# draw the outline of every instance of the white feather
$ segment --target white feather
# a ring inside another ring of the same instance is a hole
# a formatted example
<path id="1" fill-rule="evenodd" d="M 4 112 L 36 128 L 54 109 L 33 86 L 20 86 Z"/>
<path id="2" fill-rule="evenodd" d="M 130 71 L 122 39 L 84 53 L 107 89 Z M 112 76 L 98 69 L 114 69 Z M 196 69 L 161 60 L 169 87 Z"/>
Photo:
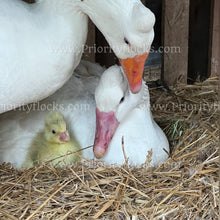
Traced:
<path id="1" fill-rule="evenodd" d="M 66 81 L 68 80 L 81 59 L 83 45 L 85 44 L 87 36 L 87 15 L 89 16 L 104 35 L 119 58 L 124 58 L 133 57 L 137 54 L 142 54 L 148 50 L 153 38 L 153 25 L 154 23 L 153 14 L 141 4 L 139 0 L 110 0 L 104 2 L 100 0 L 39 0 L 34 4 L 28 4 L 20 0 L 0 0 L 0 79 L 0 113 L 5 112 L 18 106 L 41 100 L 47 97 L 63 86 Z M 138 10 L 135 9 L 135 15 L 133 12 L 136 5 L 140 5 L 139 10 L 146 12 L 145 19 L 149 25 L 144 34 L 136 28 L 136 21 L 139 16 Z M 128 37 L 132 44 L 131 49 L 124 41 L 124 37 Z"/>
<path id="2" fill-rule="evenodd" d="M 144 163 L 148 152 L 152 149 L 153 153 L 151 166 L 156 165 L 164 161 L 168 156 L 163 149 L 164 148 L 169 152 L 169 146 L 166 137 L 162 131 L 154 121 L 151 114 L 150 107 L 150 100 L 147 86 L 143 86 L 141 92 L 135 95 L 130 92 L 127 80 L 121 81 L 119 79 L 124 77 L 119 67 L 115 66 L 107 69 L 102 76 L 104 69 L 98 65 L 86 62 L 82 62 L 76 70 L 76 72 L 64 86 L 53 95 L 38 104 L 25 106 L 26 111 L 22 110 L 13 111 L 0 115 L 0 153 L 0 162 L 11 162 L 15 167 L 20 168 L 24 160 L 28 148 L 33 138 L 39 130 L 43 129 L 44 123 L 44 119 L 49 110 L 60 110 L 63 114 L 66 120 L 68 129 L 83 148 L 92 145 L 94 140 L 96 126 L 95 111 L 96 106 L 94 96 L 95 92 L 97 102 L 108 100 L 113 106 L 120 96 L 117 91 L 122 91 L 122 93 L 126 93 L 126 97 L 122 107 L 115 109 L 115 113 L 120 123 L 120 124 L 109 146 L 108 151 L 103 159 L 107 164 L 115 163 L 124 164 L 124 158 L 121 143 L 122 136 L 124 136 L 126 154 L 131 164 L 136 165 Z M 94 159 L 92 148 L 84 151 L 83 155 L 89 159 Z M 99 99 L 100 88 L 105 99 Z M 48 109 L 44 111 L 39 111 L 39 109 L 45 107 L 46 105 Z"/>

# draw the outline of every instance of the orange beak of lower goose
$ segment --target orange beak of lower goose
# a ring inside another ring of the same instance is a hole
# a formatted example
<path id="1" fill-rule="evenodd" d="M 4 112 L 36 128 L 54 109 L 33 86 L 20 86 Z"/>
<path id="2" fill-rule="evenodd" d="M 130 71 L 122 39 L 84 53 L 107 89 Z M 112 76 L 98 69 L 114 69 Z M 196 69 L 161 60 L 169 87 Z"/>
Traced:
<path id="1" fill-rule="evenodd" d="M 127 77 L 129 84 L 130 89 L 132 93 L 136 94 L 137 93 L 141 90 L 142 82 L 142 78 L 144 69 L 144 65 L 149 53 L 149 52 L 142 55 L 136 55 L 135 57 L 131 58 L 123 59 L 119 59 L 119 60 L 124 71 Z"/>

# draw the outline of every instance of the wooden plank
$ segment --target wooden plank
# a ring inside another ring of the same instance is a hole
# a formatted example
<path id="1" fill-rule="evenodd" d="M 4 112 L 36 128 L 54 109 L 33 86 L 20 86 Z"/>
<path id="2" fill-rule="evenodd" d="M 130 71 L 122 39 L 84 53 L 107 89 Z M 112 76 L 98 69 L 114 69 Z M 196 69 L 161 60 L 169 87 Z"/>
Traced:
<path id="1" fill-rule="evenodd" d="M 163 0 L 163 20 L 162 24 L 163 28 L 163 45 L 164 49 L 163 56 L 162 75 L 162 79 L 166 85 L 171 86 L 180 81 L 186 84 L 187 82 L 188 58 L 188 45 L 189 23 L 189 0 Z"/>
<path id="2" fill-rule="evenodd" d="M 156 18 L 156 21 L 154 27 L 154 33 L 155 33 L 153 42 L 152 43 L 152 50 L 158 50 L 161 46 L 161 35 L 162 13 L 162 0 L 146 0 L 146 2 L 145 6 L 151 10 L 154 14 Z"/>
<path id="3" fill-rule="evenodd" d="M 95 39 L 96 45 L 96 51 L 95 58 L 96 62 L 102 65 L 102 66 L 109 67 L 119 62 L 113 51 L 110 47 L 108 43 L 105 38 L 100 31 L 96 28 L 96 41 Z"/>
<path id="4" fill-rule="evenodd" d="M 209 60 L 210 54 L 209 56 L 210 36 L 210 21 L 211 15 L 210 17 L 211 9 L 211 0 L 197 0 L 195 1 L 190 1 L 190 16 L 189 21 L 190 25 L 189 30 L 189 42 L 188 65 L 188 83 L 194 83 L 198 77 L 202 81 L 206 80 L 210 75 L 208 70 L 209 64 Z"/>
<path id="5" fill-rule="evenodd" d="M 210 69 L 211 76 L 215 76 L 220 75 L 220 1 L 218 0 L 213 0 L 212 15 L 211 35 L 211 50 L 210 67 L 209 71 Z"/>
<path id="6" fill-rule="evenodd" d="M 89 19 L 88 29 L 88 33 L 87 40 L 86 44 L 84 48 L 84 52 L 82 58 L 84 60 L 90 61 L 91 62 L 95 62 L 95 26 L 91 20 Z"/>

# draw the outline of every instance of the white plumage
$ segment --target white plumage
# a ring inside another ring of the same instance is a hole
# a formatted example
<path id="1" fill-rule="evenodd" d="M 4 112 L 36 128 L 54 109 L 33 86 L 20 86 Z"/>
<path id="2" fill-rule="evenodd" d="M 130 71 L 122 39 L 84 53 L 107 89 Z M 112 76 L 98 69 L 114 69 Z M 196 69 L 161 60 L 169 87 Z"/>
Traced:
<path id="1" fill-rule="evenodd" d="M 52 94 L 64 84 L 68 80 L 80 61 L 82 53 L 82 49 L 87 37 L 87 25 L 88 21 L 87 16 L 89 16 L 104 35 L 119 58 L 123 59 L 147 52 L 154 36 L 153 30 L 154 20 L 154 15 L 137 0 L 107 0 L 104 4 L 102 0 L 39 0 L 35 3 L 30 5 L 20 0 L 2 0 L 0 3 L 0 89 L 0 113 L 5 112 L 18 106 L 41 100 Z M 145 25 L 145 31 L 141 30 L 137 22 L 140 17 Z M 125 36 L 130 40 L 132 47 L 131 49 L 124 41 Z"/>
<path id="2" fill-rule="evenodd" d="M 10 162 L 20 169 L 26 154 L 27 149 L 37 132 L 43 128 L 44 124 L 44 117 L 49 112 L 45 111 L 33 110 L 34 106 L 44 108 L 46 105 L 49 110 L 60 110 L 64 116 L 67 122 L 67 128 L 70 132 L 70 135 L 76 139 L 82 147 L 86 147 L 94 143 L 96 124 L 95 110 L 96 106 L 94 98 L 94 92 L 98 108 L 102 111 L 113 111 L 119 123 L 119 125 L 110 143 L 106 155 L 102 158 L 107 164 L 115 163 L 124 164 L 124 158 L 121 145 L 121 138 L 124 136 L 126 154 L 131 164 L 136 165 L 144 163 L 148 152 L 152 149 L 153 153 L 151 165 L 156 165 L 164 161 L 168 156 L 163 149 L 169 150 L 169 146 L 166 137 L 162 131 L 154 121 L 151 114 L 150 107 L 150 100 L 147 85 L 143 86 L 141 91 L 137 94 L 132 94 L 129 89 L 127 80 L 126 79 L 118 66 L 114 66 L 102 73 L 104 69 L 98 65 L 86 62 L 82 62 L 68 82 L 59 90 L 55 94 L 36 105 L 29 105 L 24 108 L 28 111 L 13 111 L 0 115 L 1 124 L 0 131 L 0 140 L 1 146 L 0 162 Z M 84 156 L 90 159 L 94 158 L 92 149 L 88 149 L 82 152 Z M 119 105 L 121 96 L 124 96 L 124 101 Z M 28 113 L 29 108 L 33 109 Z"/>

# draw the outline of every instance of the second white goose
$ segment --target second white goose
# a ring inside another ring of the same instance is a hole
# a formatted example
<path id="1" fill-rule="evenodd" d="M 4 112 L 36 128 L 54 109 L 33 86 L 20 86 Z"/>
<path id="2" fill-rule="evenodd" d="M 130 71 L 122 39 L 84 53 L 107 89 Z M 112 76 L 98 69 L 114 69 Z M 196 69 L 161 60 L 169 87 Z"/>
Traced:
<path id="1" fill-rule="evenodd" d="M 0 116 L 1 123 L 0 132 L 1 151 L 0 158 L 0 162 L 11 162 L 16 167 L 20 168 L 26 155 L 27 149 L 36 134 L 44 125 L 44 118 L 48 111 L 54 110 L 58 110 L 62 112 L 66 120 L 68 129 L 73 137 L 77 140 L 81 147 L 86 147 L 94 143 L 94 148 L 83 151 L 83 155 L 89 159 L 101 158 L 105 163 L 110 164 L 115 163 L 124 164 L 124 156 L 121 143 L 123 135 L 126 155 L 129 159 L 130 164 L 137 165 L 144 163 L 148 152 L 152 150 L 152 158 L 151 165 L 154 166 L 166 160 L 168 156 L 164 149 L 169 152 L 169 145 L 166 136 L 153 119 L 150 109 L 150 99 L 148 89 L 145 84 L 139 93 L 133 94 L 129 89 L 128 81 L 118 66 L 114 66 L 104 71 L 99 65 L 83 62 L 76 70 L 76 72 L 64 86 L 53 95 L 38 104 L 29 105 L 22 111 L 11 111 Z"/>

